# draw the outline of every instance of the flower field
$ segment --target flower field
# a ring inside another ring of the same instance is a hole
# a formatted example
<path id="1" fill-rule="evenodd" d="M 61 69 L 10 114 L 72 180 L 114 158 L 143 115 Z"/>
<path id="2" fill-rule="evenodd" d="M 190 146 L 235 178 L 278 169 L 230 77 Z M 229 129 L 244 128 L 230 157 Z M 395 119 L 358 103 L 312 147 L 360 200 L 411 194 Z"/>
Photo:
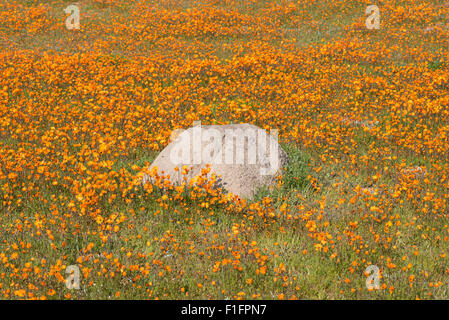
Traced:
<path id="1" fill-rule="evenodd" d="M 449 299 L 449 1 L 379 1 L 380 29 L 367 29 L 365 9 L 372 1 L 332 0 L 79 0 L 80 30 L 67 30 L 65 9 L 71 1 L 0 0 L 0 299 Z M 153 173 L 155 182 L 144 187 L 140 182 L 150 163 L 167 144 L 174 129 L 191 127 L 198 120 L 205 124 L 252 123 L 267 130 L 278 129 L 280 141 L 292 160 L 276 187 L 260 191 L 254 201 L 241 199 L 212 188 L 213 181 L 206 179 L 207 168 L 190 188 L 180 188 Z M 66 287 L 68 265 L 80 268 L 79 290 Z M 380 287 L 367 288 L 368 266 L 379 267 Z"/>

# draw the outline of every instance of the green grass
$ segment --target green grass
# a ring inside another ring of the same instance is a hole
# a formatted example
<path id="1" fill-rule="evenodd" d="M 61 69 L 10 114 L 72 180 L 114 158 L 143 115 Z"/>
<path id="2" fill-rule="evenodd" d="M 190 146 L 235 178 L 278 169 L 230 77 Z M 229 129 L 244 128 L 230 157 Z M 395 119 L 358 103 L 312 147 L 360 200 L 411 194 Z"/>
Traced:
<path id="1" fill-rule="evenodd" d="M 24 171 L 21 184 L 14 187 L 12 199 L 7 199 L 7 183 L 2 181 L 3 204 L 0 210 L 0 252 L 10 258 L 14 252 L 20 252 L 20 258 L 0 265 L 1 293 L 38 282 L 38 292 L 47 295 L 49 289 L 55 289 L 54 298 L 63 298 L 67 293 L 78 299 L 115 299 L 138 299 L 154 298 L 177 299 L 234 299 L 239 298 L 276 299 L 281 295 L 303 299 L 397 299 L 424 297 L 431 290 L 434 298 L 448 298 L 447 285 L 429 288 L 429 281 L 448 283 L 447 263 L 441 256 L 447 249 L 447 212 L 433 215 L 420 212 L 413 201 L 429 190 L 445 200 L 444 190 L 434 190 L 440 181 L 420 181 L 413 192 L 404 189 L 396 199 L 390 196 L 401 183 L 398 173 L 383 171 L 382 162 L 371 153 L 373 143 L 379 148 L 390 146 L 362 127 L 353 127 L 349 136 L 354 142 L 354 162 L 347 153 L 338 153 L 333 164 L 320 159 L 325 156 L 319 148 L 311 149 L 292 142 L 281 144 L 290 158 L 279 187 L 261 189 L 245 208 L 237 211 L 236 206 L 215 203 L 205 206 L 212 196 L 191 197 L 190 190 L 184 190 L 183 200 L 176 199 L 173 191 L 167 193 L 156 187 L 150 194 L 139 184 L 127 192 L 107 192 L 98 203 L 103 220 L 124 217 L 123 222 L 99 224 L 86 212 L 83 216 L 69 189 L 70 184 L 53 186 L 54 177 L 34 181 Z M 295 39 L 297 48 L 318 47 L 323 43 L 332 43 L 350 36 L 345 29 L 364 12 L 361 5 L 352 0 L 347 8 L 335 8 L 327 1 L 319 1 L 312 5 L 304 3 L 305 15 L 295 13 L 280 17 L 275 29 L 285 36 L 284 42 Z M 114 35 L 103 34 L 94 27 L 104 23 L 110 15 L 132 23 L 129 13 L 133 6 L 122 1 L 118 7 L 91 3 L 82 7 L 88 15 L 84 33 L 69 35 L 65 29 L 45 29 L 29 36 L 26 30 L 7 30 L 2 25 L 0 43 L 12 40 L 18 49 L 33 49 L 78 52 L 91 49 L 85 45 L 113 39 Z M 225 64 L 236 54 L 242 55 L 250 49 L 244 45 L 254 39 L 250 36 L 202 37 L 198 39 L 177 34 L 180 52 L 172 52 L 156 41 L 143 40 L 132 52 L 118 43 L 112 44 L 97 62 L 123 68 L 148 50 L 185 59 L 197 54 L 212 55 Z M 65 266 L 76 264 L 88 269 L 91 277 L 83 278 L 81 291 L 68 290 L 54 275 L 66 276 L 63 266 L 46 280 L 35 274 L 23 278 L 9 275 L 29 262 L 47 271 L 59 261 Z M 400 52 L 375 63 L 340 61 L 338 55 L 328 55 L 333 63 L 345 63 L 364 76 L 387 76 L 392 67 L 406 66 L 412 59 Z M 118 157 L 108 171 L 125 172 L 128 178 L 137 175 L 134 165 L 142 168 L 153 161 L 158 153 L 142 146 Z M 409 166 L 424 166 L 430 170 L 435 160 L 396 145 L 392 151 L 398 158 L 391 161 L 391 168 L 404 161 Z M 380 283 L 387 285 L 385 290 L 370 292 L 366 290 L 363 272 L 367 264 L 376 264 L 389 274 Z M 360 31 L 359 41 L 368 46 L 384 41 L 393 41 L 395 37 L 386 31 L 375 34 Z M 226 104 L 219 105 L 213 96 L 209 122 L 231 120 Z M 258 1 L 252 4 L 236 0 L 237 9 L 252 15 L 260 14 L 270 1 Z M 51 1 L 47 17 L 63 22 L 62 10 L 69 2 Z M 437 58 L 425 64 L 430 71 L 447 70 L 447 62 Z M 254 112 L 262 101 L 242 96 L 227 99 L 246 103 Z M 3 136 L 0 142 L 13 150 L 23 146 L 23 141 Z M 24 202 L 17 202 L 26 192 L 26 185 L 32 182 L 40 187 L 40 191 L 26 197 Z M 354 196 L 356 187 L 378 189 L 378 194 Z M 161 89 L 176 89 L 176 79 L 163 78 Z M 410 43 L 417 47 L 426 45 L 426 37 L 410 36 Z M 192 43 L 200 44 L 197 52 L 181 52 Z M 371 210 L 380 203 L 391 210 L 385 213 Z M 191 6 L 188 1 L 175 1 L 181 11 Z M 73 145 L 86 140 L 69 142 L 69 152 L 77 153 L 79 148 Z M 408 287 L 408 277 L 412 272 L 416 277 L 414 287 Z M 364 92 L 364 99 L 375 99 L 377 92 Z M 21 1 L 28 7 L 35 7 L 39 1 Z M 260 207 L 263 215 L 255 215 L 251 205 Z M 197 87 L 204 88 L 210 84 L 204 77 Z M 270 39 L 270 45 L 278 47 L 281 39 Z M 389 269 L 387 259 L 391 259 L 398 265 Z M 249 75 L 251 81 L 260 80 L 261 75 Z M 116 178 L 117 185 L 132 184 Z M 321 107 L 337 113 L 330 104 Z M 313 231 L 307 223 L 311 221 L 317 225 Z M 347 99 L 352 102 L 358 101 L 354 94 Z M 70 201 L 74 201 L 74 210 L 67 208 Z M 385 123 L 380 119 L 379 127 L 384 131 Z M 61 176 L 73 176 L 72 172 L 62 172 Z M 364 110 L 359 114 L 369 116 L 370 110 Z M 377 180 L 372 177 L 380 172 L 383 176 Z M 405 124 L 412 124 L 414 119 L 405 119 Z M 141 84 L 142 90 L 154 84 Z M 165 1 L 164 6 L 169 9 L 173 5 Z M 144 274 L 139 268 L 149 265 Z M 69 87 L 59 89 L 68 94 Z M 76 107 L 86 108 L 84 101 Z M 443 166 L 446 162 L 442 159 L 437 163 Z M 334 91 L 336 100 L 342 98 Z M 328 19 L 320 19 L 325 12 Z M 107 237 L 103 243 L 100 234 Z M 350 169 L 357 174 L 348 175 Z M 388 292 L 392 285 L 396 291 Z M 11 249 L 14 243 L 19 249 Z"/>

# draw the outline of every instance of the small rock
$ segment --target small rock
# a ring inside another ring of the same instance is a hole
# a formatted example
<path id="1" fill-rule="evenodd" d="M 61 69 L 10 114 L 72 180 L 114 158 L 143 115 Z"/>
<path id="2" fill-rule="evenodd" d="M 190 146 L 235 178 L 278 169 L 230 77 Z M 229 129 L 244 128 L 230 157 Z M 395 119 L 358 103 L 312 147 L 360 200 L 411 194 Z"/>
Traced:
<path id="1" fill-rule="evenodd" d="M 408 175 L 412 175 L 416 178 L 414 179 L 420 179 L 426 176 L 427 175 L 427 171 L 425 167 L 415 166 L 417 167 L 406 168 L 401 170 L 401 172 L 402 174 L 408 176 Z"/>
<path id="2" fill-rule="evenodd" d="M 363 121 L 356 120 L 352 120 L 348 118 L 344 118 L 340 121 L 347 125 L 353 126 L 356 127 L 362 127 L 370 130 L 371 129 L 375 127 L 379 124 L 379 121 L 375 120 L 377 121 L 361 120 Z"/>

